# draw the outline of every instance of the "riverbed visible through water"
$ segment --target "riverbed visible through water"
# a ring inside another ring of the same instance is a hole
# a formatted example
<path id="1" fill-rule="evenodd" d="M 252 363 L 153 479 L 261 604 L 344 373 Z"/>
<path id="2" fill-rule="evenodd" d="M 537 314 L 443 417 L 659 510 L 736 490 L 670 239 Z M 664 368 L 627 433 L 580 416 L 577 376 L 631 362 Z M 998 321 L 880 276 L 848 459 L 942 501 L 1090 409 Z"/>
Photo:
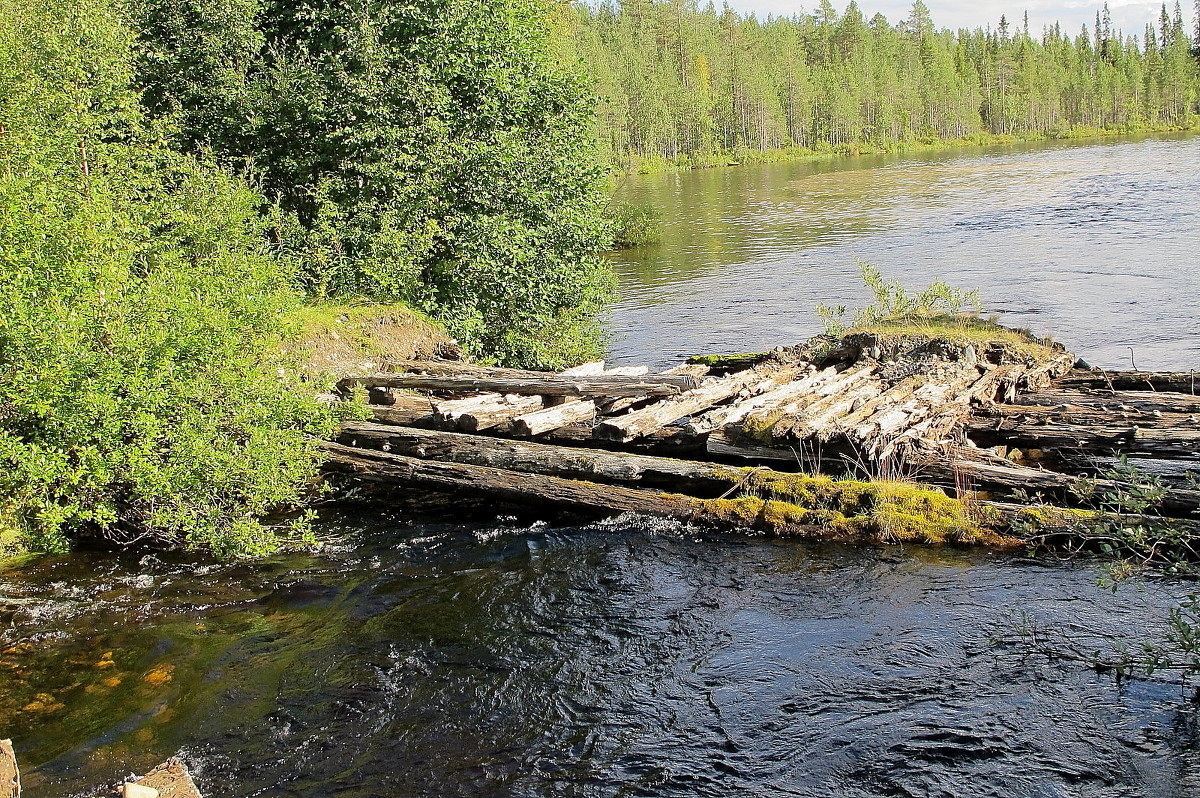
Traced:
<path id="1" fill-rule="evenodd" d="M 0 569 L 0 737 L 12 736 L 25 767 L 27 796 L 100 795 L 106 783 L 180 752 L 208 796 L 902 796 L 1177 797 L 1200 795 L 1200 708 L 1193 691 L 1168 678 L 1121 680 L 1084 662 L 1095 653 L 1110 660 L 1164 635 L 1169 610 L 1198 586 L 1175 580 L 1136 580 L 1111 588 L 1102 565 L 1027 559 L 1022 553 L 923 547 L 849 547 L 716 534 L 644 518 L 537 520 L 493 515 L 418 519 L 375 507 L 328 510 L 318 526 L 325 550 L 236 564 L 94 552 L 40 558 Z M 1013 320 L 1056 335 L 1096 362 L 1121 365 L 1122 346 L 1134 345 L 1139 367 L 1196 367 L 1200 138 L 1180 138 L 1069 147 L 1050 146 L 921 158 L 733 169 L 641 178 L 626 194 L 663 205 L 667 226 L 663 244 L 621 256 L 625 294 L 611 321 L 629 336 L 616 347 L 620 360 L 667 362 L 684 353 L 740 350 L 798 341 L 816 330 L 815 303 L 865 299 L 853 273 L 856 254 L 911 284 L 937 277 L 983 289 L 988 305 Z"/>

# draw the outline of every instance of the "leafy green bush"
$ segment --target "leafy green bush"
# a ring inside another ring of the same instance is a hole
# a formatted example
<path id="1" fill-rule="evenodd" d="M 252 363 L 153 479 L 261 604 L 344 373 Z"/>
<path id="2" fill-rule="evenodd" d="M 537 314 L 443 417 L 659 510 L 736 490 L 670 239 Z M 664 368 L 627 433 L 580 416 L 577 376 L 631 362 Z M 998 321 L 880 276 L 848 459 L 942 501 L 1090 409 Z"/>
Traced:
<path id="1" fill-rule="evenodd" d="M 95 535 L 119 542 L 150 540 L 209 549 L 223 555 L 263 552 L 278 545 L 286 532 L 303 534 L 302 524 L 271 530 L 258 519 L 277 508 L 294 505 L 315 474 L 316 457 L 307 434 L 327 431 L 331 418 L 277 363 L 279 314 L 299 301 L 287 263 L 266 250 L 261 197 L 233 176 L 156 144 L 138 121 L 137 98 L 129 89 L 129 34 L 102 0 L 72 0 L 36 4 L 21 0 L 0 1 L 0 359 L 0 537 L 22 536 L 31 549 L 63 549 L 71 536 Z"/>
<path id="2" fill-rule="evenodd" d="M 661 234 L 661 216 L 653 206 L 614 202 L 609 207 L 608 212 L 613 232 L 612 237 L 614 246 L 618 248 L 634 247 L 657 242 Z"/>
<path id="3" fill-rule="evenodd" d="M 874 296 L 870 305 L 854 311 L 850 327 L 869 327 L 901 321 L 917 321 L 933 319 L 954 319 L 966 313 L 976 317 L 982 309 L 978 291 L 954 288 L 939 280 L 917 293 L 911 293 L 897 280 L 886 280 L 877 267 L 866 263 L 858 263 L 861 277 Z M 849 310 L 844 306 L 830 306 L 821 303 L 816 309 L 829 335 L 842 336 L 849 328 L 844 319 Z"/>
<path id="4" fill-rule="evenodd" d="M 470 352 L 511 364 L 551 366 L 599 352 L 602 341 L 594 319 L 611 292 L 613 275 L 595 253 L 607 245 L 601 176 L 592 135 L 592 96 L 579 76 L 555 66 L 548 42 L 544 4 L 538 0 L 420 0 L 400 4 L 374 0 L 137 0 L 133 5 L 141 52 L 136 74 L 152 116 L 174 127 L 173 142 L 185 152 L 211 150 L 225 163 L 259 173 L 265 194 L 283 211 L 275 236 L 302 264 L 302 277 L 313 294 L 407 301 L 445 324 Z"/>

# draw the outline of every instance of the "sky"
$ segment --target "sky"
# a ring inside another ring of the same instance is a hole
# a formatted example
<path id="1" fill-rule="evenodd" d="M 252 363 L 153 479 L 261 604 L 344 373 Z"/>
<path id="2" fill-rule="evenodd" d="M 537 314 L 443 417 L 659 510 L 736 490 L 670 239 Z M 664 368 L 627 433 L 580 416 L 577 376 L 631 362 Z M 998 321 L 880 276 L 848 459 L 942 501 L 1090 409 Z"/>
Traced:
<path id="1" fill-rule="evenodd" d="M 938 28 L 974 28 L 997 24 L 1002 14 L 1006 14 L 1014 27 L 1019 25 L 1025 11 L 1029 12 L 1031 33 L 1037 34 L 1046 26 L 1059 21 L 1065 31 L 1078 32 L 1084 22 L 1091 29 L 1104 0 L 1089 2 L 1082 0 L 975 0 L 969 2 L 948 2 L 944 0 L 924 0 Z M 1163 0 L 1148 3 L 1137 0 L 1108 0 L 1113 24 L 1128 34 L 1142 35 L 1146 22 L 1158 20 Z M 768 14 L 787 16 L 802 12 L 810 12 L 820 0 L 726 0 L 732 9 L 746 13 L 753 12 L 761 16 Z M 860 8 L 867 19 L 877 13 L 882 13 L 893 23 L 907 17 L 912 4 L 911 0 L 858 0 Z M 1193 30 L 1193 0 L 1182 0 L 1185 23 L 1189 32 Z M 850 0 L 831 0 L 841 12 Z M 1168 0 L 1168 11 L 1173 13 L 1174 0 Z"/>

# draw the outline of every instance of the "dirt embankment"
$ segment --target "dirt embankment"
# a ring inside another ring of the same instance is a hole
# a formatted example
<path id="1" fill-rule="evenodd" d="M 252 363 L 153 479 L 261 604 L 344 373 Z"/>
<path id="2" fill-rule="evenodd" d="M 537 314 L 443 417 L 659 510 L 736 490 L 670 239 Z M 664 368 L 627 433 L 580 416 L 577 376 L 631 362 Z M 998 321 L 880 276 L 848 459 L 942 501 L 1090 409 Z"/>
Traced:
<path id="1" fill-rule="evenodd" d="M 319 305 L 305 309 L 297 320 L 296 334 L 284 348 L 303 373 L 314 378 L 338 379 L 353 374 L 364 374 L 384 369 L 388 361 L 440 358 L 461 359 L 462 350 L 441 325 L 402 305 L 373 305 L 357 306 Z"/>

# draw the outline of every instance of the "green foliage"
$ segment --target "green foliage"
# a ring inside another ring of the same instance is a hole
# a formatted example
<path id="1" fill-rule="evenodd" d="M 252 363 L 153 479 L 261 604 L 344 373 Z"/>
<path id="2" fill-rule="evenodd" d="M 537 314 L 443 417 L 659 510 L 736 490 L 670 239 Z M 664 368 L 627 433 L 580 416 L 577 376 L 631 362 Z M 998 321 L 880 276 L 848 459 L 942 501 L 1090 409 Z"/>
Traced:
<path id="1" fill-rule="evenodd" d="M 1200 559 L 1200 533 L 1194 523 L 1149 515 L 1168 493 L 1160 479 L 1122 458 L 1113 466 L 1100 472 L 1096 478 L 1081 477 L 1072 488 L 1072 493 L 1088 510 L 1069 510 L 1047 507 L 1028 507 L 1013 527 L 1015 532 L 1033 548 L 1077 554 L 1097 555 L 1109 561 L 1109 578 L 1115 583 L 1135 573 L 1148 569 L 1175 574 L 1193 574 Z M 1024 503 L 1032 500 L 1020 493 L 1013 498 Z"/>
<path id="2" fill-rule="evenodd" d="M 1140 514 L 1156 506 L 1168 493 L 1160 478 L 1130 463 L 1127 457 L 1122 456 L 1115 465 L 1101 473 L 1099 479 L 1081 477 L 1071 489 L 1075 496 L 1106 512 Z M 1106 480 L 1102 487 L 1100 480 Z"/>
<path id="3" fill-rule="evenodd" d="M 818 305 L 817 312 L 822 321 L 827 334 L 840 337 L 851 328 L 871 328 L 899 321 L 908 322 L 938 319 L 956 319 L 964 315 L 978 316 L 982 309 L 978 291 L 953 288 L 941 281 L 936 281 L 920 292 L 912 294 L 897 280 L 886 280 L 876 266 L 860 262 L 859 268 L 863 281 L 873 294 L 874 301 L 865 307 L 854 311 L 850 326 L 844 322 L 848 309 L 844 306 Z"/>
<path id="4" fill-rule="evenodd" d="M 607 211 L 612 227 L 612 242 L 615 248 L 629 248 L 659 242 L 661 233 L 661 216 L 653 206 L 612 202 Z"/>
<path id="5" fill-rule="evenodd" d="M 108 6 L 99 0 L 34 3 L 23 0 L 0 1 L 0 385 L 0 537 L 19 535 L 30 549 L 57 550 L 79 535 L 96 535 L 119 542 L 150 540 L 234 555 L 267 552 L 289 536 L 304 538 L 304 520 L 271 529 L 258 519 L 297 502 L 315 473 L 316 455 L 307 434 L 327 432 L 331 418 L 311 399 L 312 391 L 282 377 L 270 353 L 277 352 L 279 315 L 299 302 L 287 263 L 267 250 L 259 195 L 229 173 L 163 148 L 139 122 L 136 96 L 129 88 L 128 56 L 132 38 Z"/>
<path id="6" fill-rule="evenodd" d="M 594 318 L 609 296 L 614 278 L 595 253 L 608 244 L 601 179 L 592 139 L 591 91 L 574 72 L 557 67 L 552 58 L 545 4 L 537 0 L 420 0 L 402 5 L 375 0 L 138 0 L 133 7 L 143 55 L 137 65 L 137 78 L 153 116 L 175 130 L 175 144 L 189 153 L 210 149 L 222 162 L 258 173 L 263 190 L 280 211 L 275 235 L 283 248 L 299 257 L 302 280 L 316 296 L 359 296 L 409 303 L 444 323 L 470 352 L 510 364 L 553 366 L 599 353 L 603 341 Z"/>

